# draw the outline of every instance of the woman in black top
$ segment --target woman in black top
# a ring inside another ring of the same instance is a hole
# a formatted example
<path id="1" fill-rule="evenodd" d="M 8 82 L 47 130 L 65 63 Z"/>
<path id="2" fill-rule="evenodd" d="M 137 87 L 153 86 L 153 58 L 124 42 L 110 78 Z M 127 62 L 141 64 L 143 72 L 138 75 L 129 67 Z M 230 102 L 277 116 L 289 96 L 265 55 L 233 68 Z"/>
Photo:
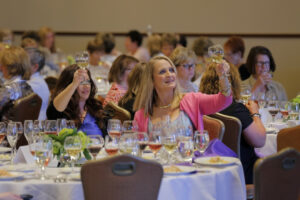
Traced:
<path id="1" fill-rule="evenodd" d="M 230 66 L 230 81 L 232 85 L 232 89 L 233 95 L 234 100 L 232 104 L 221 112 L 222 113 L 228 115 L 233 116 L 237 118 L 241 121 L 242 127 L 242 134 L 240 146 L 241 161 L 243 166 L 245 176 L 246 184 L 253 184 L 253 169 L 255 161 L 258 159 L 253 149 L 257 147 L 262 147 L 265 143 L 266 134 L 264 126 L 259 116 L 258 111 L 258 105 L 254 101 L 250 101 L 246 104 L 239 103 L 238 101 L 240 98 L 240 79 L 239 74 L 237 70 L 234 66 Z M 201 80 L 200 89 L 201 92 L 209 94 L 215 94 L 219 92 L 219 82 L 218 77 L 213 67 L 208 67 Z"/>

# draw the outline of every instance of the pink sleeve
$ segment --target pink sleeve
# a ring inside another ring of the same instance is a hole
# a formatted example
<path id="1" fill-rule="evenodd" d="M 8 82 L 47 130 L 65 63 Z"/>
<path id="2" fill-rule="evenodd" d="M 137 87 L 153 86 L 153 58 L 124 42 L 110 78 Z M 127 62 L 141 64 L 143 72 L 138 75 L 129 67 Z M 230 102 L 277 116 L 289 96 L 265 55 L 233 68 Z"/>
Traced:
<path id="1" fill-rule="evenodd" d="M 148 117 L 147 119 L 144 114 L 144 110 L 142 109 L 141 109 L 139 110 L 135 113 L 134 120 L 137 122 L 138 126 L 138 130 L 142 132 L 147 132 Z"/>
<path id="2" fill-rule="evenodd" d="M 197 93 L 195 93 L 199 95 L 198 102 L 198 104 L 203 115 L 207 115 L 218 112 L 224 109 L 229 106 L 232 102 L 232 96 L 226 96 L 221 93 L 209 95 L 210 94 Z"/>

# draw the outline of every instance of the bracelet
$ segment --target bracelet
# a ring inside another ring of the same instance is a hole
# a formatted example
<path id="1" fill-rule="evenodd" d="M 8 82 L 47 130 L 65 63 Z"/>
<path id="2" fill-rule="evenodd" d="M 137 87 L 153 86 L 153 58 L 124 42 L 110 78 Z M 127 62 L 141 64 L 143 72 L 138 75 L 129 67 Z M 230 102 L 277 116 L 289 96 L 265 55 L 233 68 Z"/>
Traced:
<path id="1" fill-rule="evenodd" d="M 253 113 L 252 115 L 251 113 L 251 117 L 255 117 L 256 116 L 260 118 L 261 118 L 261 114 L 257 113 Z"/>

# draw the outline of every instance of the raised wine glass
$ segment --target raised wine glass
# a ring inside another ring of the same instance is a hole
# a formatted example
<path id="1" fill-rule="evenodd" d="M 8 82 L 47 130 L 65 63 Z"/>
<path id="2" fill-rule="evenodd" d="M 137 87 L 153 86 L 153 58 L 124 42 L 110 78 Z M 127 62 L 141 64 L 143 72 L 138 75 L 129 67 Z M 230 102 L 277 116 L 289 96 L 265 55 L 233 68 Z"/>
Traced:
<path id="1" fill-rule="evenodd" d="M 214 63 L 221 64 L 223 61 L 224 63 L 224 51 L 222 45 L 218 44 L 211 46 L 208 48 L 208 54 L 210 58 L 210 61 Z M 226 76 L 230 76 L 229 75 L 230 66 L 227 64 L 225 65 L 223 65 L 225 73 Z"/>
<path id="2" fill-rule="evenodd" d="M 71 158 L 72 172 L 74 172 L 74 167 L 75 163 L 78 159 L 80 155 L 82 146 L 80 137 L 78 136 L 69 136 L 65 138 L 64 144 L 64 148 Z"/>
<path id="3" fill-rule="evenodd" d="M 90 153 L 93 157 L 93 158 L 95 161 L 98 154 L 101 150 L 104 145 L 104 140 L 102 136 L 98 135 L 88 135 L 88 139 L 89 139 L 87 144 L 87 148 Z"/>
<path id="4" fill-rule="evenodd" d="M 121 135 L 121 121 L 117 119 L 109 119 L 108 122 L 107 130 L 110 137 L 120 137 Z"/>
<path id="5" fill-rule="evenodd" d="M 78 66 L 82 69 L 84 69 L 88 66 L 89 60 L 89 55 L 87 51 L 82 51 L 84 52 L 80 52 L 75 55 L 75 61 Z"/>
<path id="6" fill-rule="evenodd" d="M 194 145 L 197 150 L 202 154 L 205 152 L 208 146 L 209 142 L 209 135 L 207 130 L 201 130 L 199 131 L 195 131 L 194 138 Z"/>

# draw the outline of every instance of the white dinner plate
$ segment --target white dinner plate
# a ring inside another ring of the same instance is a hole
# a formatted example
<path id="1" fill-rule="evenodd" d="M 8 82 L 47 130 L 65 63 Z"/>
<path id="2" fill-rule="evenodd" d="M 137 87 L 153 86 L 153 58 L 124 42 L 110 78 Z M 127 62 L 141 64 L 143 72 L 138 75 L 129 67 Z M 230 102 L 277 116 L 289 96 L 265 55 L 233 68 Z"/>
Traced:
<path id="1" fill-rule="evenodd" d="M 11 150 L 11 148 L 7 147 L 0 147 L 0 153 L 10 152 Z"/>
<path id="2" fill-rule="evenodd" d="M 217 157 L 203 157 L 197 158 L 193 161 L 196 163 L 207 166 L 228 166 L 233 165 L 239 162 L 239 159 L 233 157 L 229 157 L 217 156 L 221 159 L 220 160 L 219 162 L 214 162 L 214 159 Z"/>
<path id="3" fill-rule="evenodd" d="M 23 173 L 15 172 L 8 172 L 12 175 L 10 176 L 0 176 L 0 181 L 8 181 L 17 179 L 22 178 L 23 178 Z"/>
<path id="4" fill-rule="evenodd" d="M 179 169 L 181 170 L 178 172 L 166 172 L 164 171 L 164 175 L 170 175 L 175 176 L 180 175 L 184 175 L 196 173 L 198 171 L 193 167 L 186 166 L 170 165 L 165 165 L 167 166 L 163 166 L 164 170 L 167 168 L 170 167 L 174 166 L 178 168 Z"/>
<path id="5" fill-rule="evenodd" d="M 75 173 L 77 174 L 71 174 L 67 177 L 71 180 L 76 181 L 81 181 L 81 178 L 79 173 Z"/>

